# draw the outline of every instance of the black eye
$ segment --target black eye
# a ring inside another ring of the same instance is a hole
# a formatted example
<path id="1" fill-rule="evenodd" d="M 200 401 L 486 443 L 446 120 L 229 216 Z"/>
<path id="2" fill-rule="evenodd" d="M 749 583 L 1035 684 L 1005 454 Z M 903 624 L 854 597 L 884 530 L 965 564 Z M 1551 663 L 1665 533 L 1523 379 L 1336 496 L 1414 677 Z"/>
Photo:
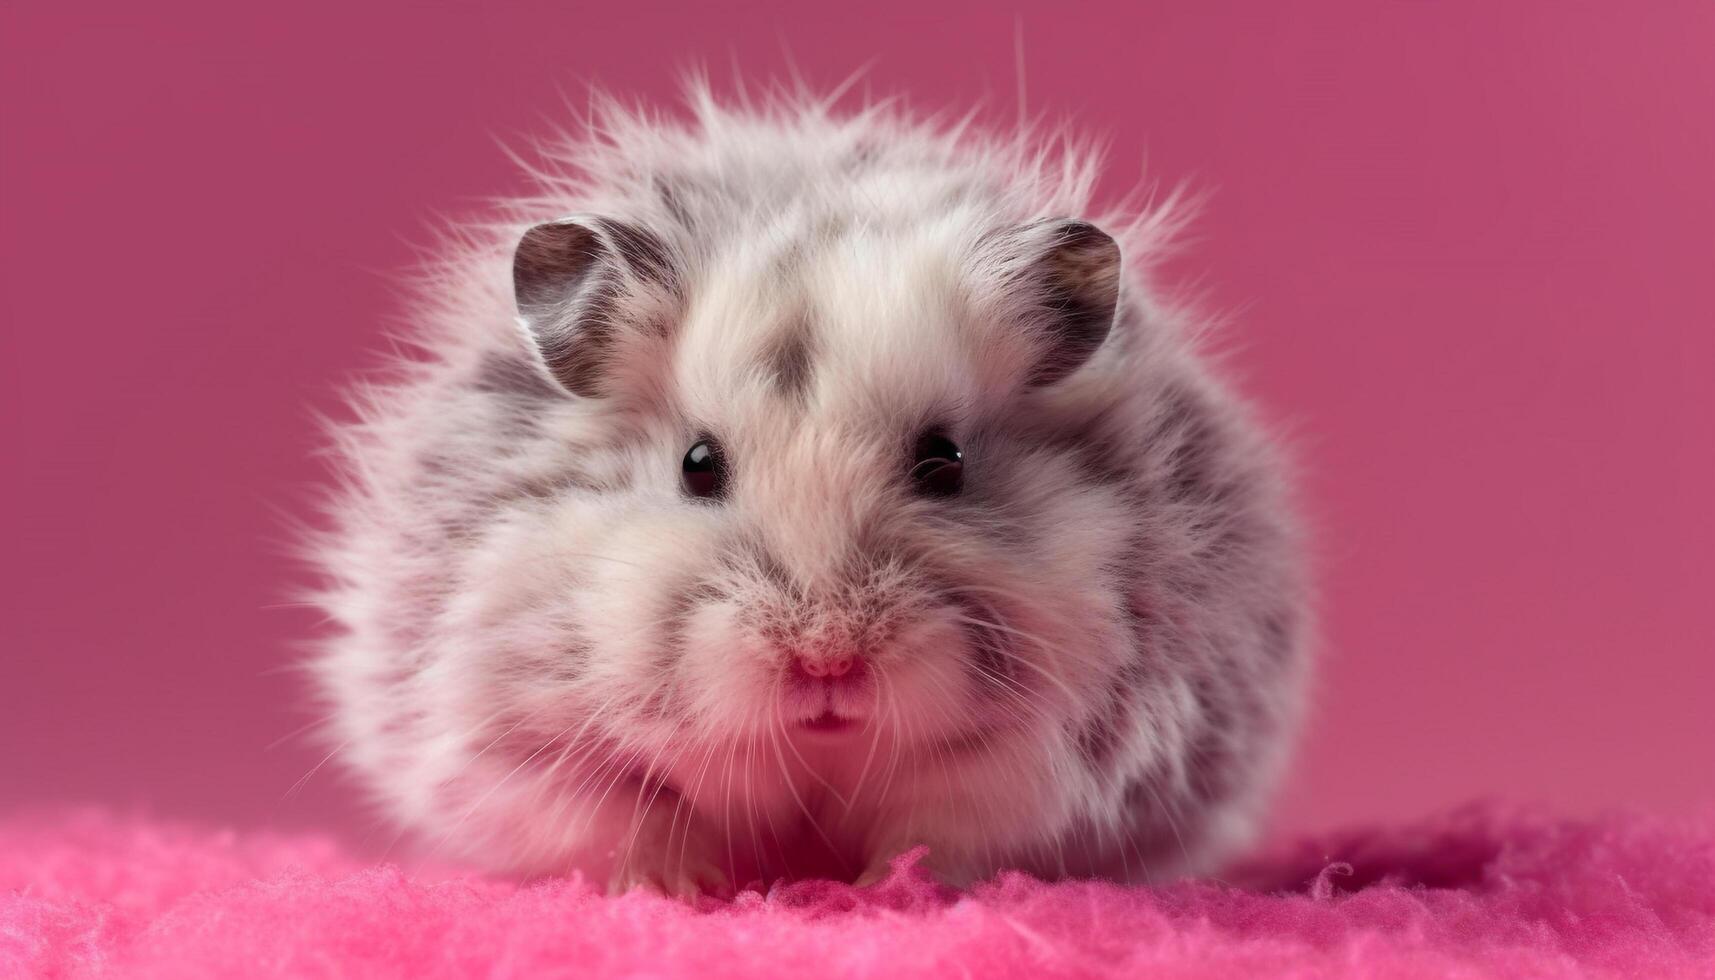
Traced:
<path id="1" fill-rule="evenodd" d="M 919 438 L 914 451 L 914 462 L 909 475 L 915 490 L 925 495 L 942 497 L 957 494 L 962 487 L 962 453 L 952 441 L 938 432 L 929 432 Z"/>
<path id="2" fill-rule="evenodd" d="M 709 438 L 703 438 L 692 445 L 682 460 L 682 483 L 687 493 L 696 498 L 717 498 L 724 495 L 727 475 L 725 457 L 718 443 Z"/>

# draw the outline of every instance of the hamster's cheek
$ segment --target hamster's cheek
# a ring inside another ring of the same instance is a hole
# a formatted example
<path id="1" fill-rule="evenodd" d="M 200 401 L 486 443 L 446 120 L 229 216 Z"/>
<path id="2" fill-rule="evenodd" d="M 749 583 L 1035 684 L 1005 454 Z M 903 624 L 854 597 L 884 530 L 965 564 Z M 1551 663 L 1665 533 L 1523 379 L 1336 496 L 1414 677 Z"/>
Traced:
<path id="1" fill-rule="evenodd" d="M 768 646 L 746 629 L 742 612 L 731 600 L 700 603 L 686 619 L 686 628 L 677 650 L 666 655 L 677 656 L 672 668 L 677 673 L 684 703 L 703 737 L 715 740 L 742 739 L 772 730 L 780 724 L 781 667 L 770 655 Z"/>
<path id="2" fill-rule="evenodd" d="M 905 744 L 960 735 L 979 720 L 978 697 L 963 630 L 943 618 L 929 618 L 904 631 L 896 640 L 888 657 L 877 665 L 880 677 L 878 713 Z"/>
<path id="3" fill-rule="evenodd" d="M 550 533 L 558 566 L 578 569 L 575 588 L 544 600 L 567 609 L 591 650 L 591 678 L 610 692 L 648 704 L 660 723 L 684 738 L 716 741 L 765 730 L 773 721 L 779 667 L 767 657 L 769 647 L 753 634 L 724 562 L 729 516 L 721 507 L 676 502 L 592 500 L 560 509 Z"/>
<path id="4" fill-rule="evenodd" d="M 533 543 L 560 576 L 568 574 L 576 579 L 581 600 L 587 602 L 585 622 L 605 636 L 636 632 L 659 614 L 663 596 L 678 581 L 697 574 L 714 560 L 719 527 L 709 509 L 628 497 L 584 498 L 568 500 L 555 508 L 542 528 L 542 539 Z"/>
<path id="5" fill-rule="evenodd" d="M 477 649 L 509 651 L 511 666 L 528 666 L 523 661 L 553 657 L 560 677 L 576 661 L 575 681 L 622 685 L 628 679 L 642 679 L 656 666 L 674 614 L 671 604 L 685 582 L 693 581 L 714 563 L 719 524 L 707 508 L 667 505 L 637 498 L 569 495 L 545 508 L 517 512 L 498 522 L 468 552 L 460 570 L 462 585 L 450 611 L 464 645 Z"/>

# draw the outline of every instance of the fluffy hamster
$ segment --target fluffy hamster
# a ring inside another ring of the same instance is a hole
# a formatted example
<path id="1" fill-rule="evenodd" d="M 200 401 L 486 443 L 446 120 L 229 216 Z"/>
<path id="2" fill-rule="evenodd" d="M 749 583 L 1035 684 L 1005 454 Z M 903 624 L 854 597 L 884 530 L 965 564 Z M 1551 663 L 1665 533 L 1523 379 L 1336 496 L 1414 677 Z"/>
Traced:
<path id="1" fill-rule="evenodd" d="M 1013 867 L 1044 875 L 1155 881 L 1207 870 L 1247 834 L 1283 760 L 1302 701 L 1306 624 L 1301 552 L 1276 450 L 1194 349 L 1194 331 L 1148 292 L 1144 274 L 1170 218 L 1089 214 L 1094 157 L 1074 145 L 942 125 L 882 107 L 844 116 L 808 99 L 732 106 L 701 92 L 686 123 L 606 107 L 587 135 L 548 144 L 533 195 L 511 202 L 497 224 L 461 235 L 424 283 L 417 356 L 360 398 L 359 421 L 337 429 L 346 472 L 318 558 L 329 582 L 320 599 L 338 628 L 312 663 L 341 756 L 387 815 L 435 850 L 513 874 L 577 872 L 619 891 L 640 883 L 683 895 L 809 875 L 873 881 L 901 851 L 927 844 L 929 870 L 958 885 Z"/>

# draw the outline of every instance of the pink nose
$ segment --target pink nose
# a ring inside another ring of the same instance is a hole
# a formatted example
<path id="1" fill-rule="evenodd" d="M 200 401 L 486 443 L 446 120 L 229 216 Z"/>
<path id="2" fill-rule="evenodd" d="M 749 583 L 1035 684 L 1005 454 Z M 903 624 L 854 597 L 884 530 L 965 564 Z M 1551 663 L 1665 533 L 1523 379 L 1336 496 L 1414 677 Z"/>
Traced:
<path id="1" fill-rule="evenodd" d="M 812 677 L 839 677 L 848 673 L 854 665 L 854 658 L 849 655 L 839 655 L 830 657 L 816 658 L 800 655 L 797 659 L 797 664 L 802 672 Z"/>

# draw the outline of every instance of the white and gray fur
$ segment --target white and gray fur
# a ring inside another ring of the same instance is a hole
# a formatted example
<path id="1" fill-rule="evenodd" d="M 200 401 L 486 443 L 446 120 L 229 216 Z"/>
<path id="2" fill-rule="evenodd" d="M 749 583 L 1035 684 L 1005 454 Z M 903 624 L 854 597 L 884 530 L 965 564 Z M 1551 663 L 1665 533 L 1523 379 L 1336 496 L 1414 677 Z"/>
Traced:
<path id="1" fill-rule="evenodd" d="M 547 143 L 534 195 L 509 203 L 497 225 L 463 232 L 424 283 L 418 356 L 360 398 L 360 421 L 337 428 L 346 477 L 316 556 L 330 583 L 320 597 L 338 627 L 311 666 L 331 709 L 331 742 L 391 820 L 440 853 L 519 875 L 579 871 L 617 889 L 641 882 L 683 893 L 816 873 L 870 881 L 901 851 L 925 843 L 931 870 L 961 885 L 1005 868 L 1151 882 L 1210 869 L 1251 831 L 1297 725 L 1307 655 L 1302 555 L 1277 452 L 1195 349 L 1195 330 L 1147 292 L 1146 271 L 1173 219 L 1165 212 L 1089 215 L 1094 156 L 1074 145 L 927 121 L 887 106 L 844 115 L 808 98 L 725 104 L 696 88 L 689 122 L 603 106 L 584 135 Z M 784 681 L 790 658 L 853 650 L 868 662 L 868 684 L 839 695 L 864 728 L 845 740 L 806 737 L 796 724 L 812 712 Z M 913 439 L 934 428 L 964 450 L 964 490 L 924 499 L 906 485 Z M 705 434 L 724 444 L 731 486 L 723 500 L 690 499 L 680 488 L 681 456 Z"/>

